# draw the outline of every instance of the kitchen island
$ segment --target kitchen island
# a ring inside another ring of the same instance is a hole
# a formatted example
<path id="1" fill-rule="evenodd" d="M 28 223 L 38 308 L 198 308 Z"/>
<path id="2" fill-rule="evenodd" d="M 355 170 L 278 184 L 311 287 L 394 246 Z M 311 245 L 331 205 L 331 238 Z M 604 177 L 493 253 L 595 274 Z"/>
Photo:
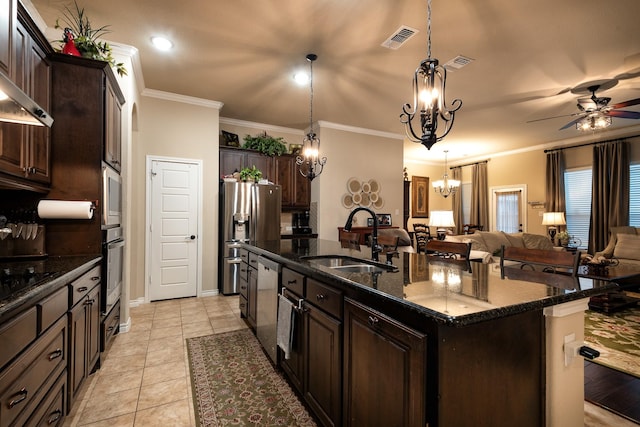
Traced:
<path id="1" fill-rule="evenodd" d="M 370 259 L 370 248 L 363 246 L 361 251 L 341 248 L 339 242 L 311 239 L 299 245 L 295 239 L 246 244 L 245 249 L 251 253 L 267 257 L 281 264 L 281 292 L 298 307 L 294 321 L 294 342 L 287 359 L 280 353 L 279 364 L 323 425 L 480 426 L 506 426 L 583 425 L 583 370 L 581 358 L 565 358 L 563 347 L 583 340 L 583 312 L 590 296 L 605 293 L 617 285 L 578 277 L 574 289 L 560 289 L 538 283 L 501 279 L 498 265 L 471 263 L 471 269 L 451 268 L 447 263 L 430 261 L 424 254 L 402 253 L 392 259 L 393 271 L 369 273 L 347 271 L 315 262 L 320 258 L 333 255 Z"/>

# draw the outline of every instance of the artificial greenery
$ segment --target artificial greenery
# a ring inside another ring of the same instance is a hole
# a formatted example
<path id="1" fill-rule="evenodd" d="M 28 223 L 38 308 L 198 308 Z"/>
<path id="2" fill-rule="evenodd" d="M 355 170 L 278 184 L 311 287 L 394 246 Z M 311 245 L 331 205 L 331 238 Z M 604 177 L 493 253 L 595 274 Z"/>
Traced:
<path id="1" fill-rule="evenodd" d="M 240 178 L 242 181 L 253 180 L 257 182 L 258 181 L 262 178 L 262 173 L 254 164 L 251 168 L 247 167 L 243 168 L 240 172 Z"/>
<path id="2" fill-rule="evenodd" d="M 127 75 L 127 71 L 123 63 L 117 63 L 112 54 L 112 47 L 106 42 L 100 42 L 98 39 L 110 32 L 109 25 L 102 26 L 96 29 L 92 28 L 89 18 L 85 14 L 84 8 L 80 8 L 75 0 L 74 1 L 74 8 L 66 5 L 62 12 L 63 16 L 61 19 L 66 24 L 64 28 L 70 28 L 73 33 L 75 46 L 83 57 L 108 62 L 117 72 L 121 76 Z M 57 18 L 55 25 L 55 29 L 63 29 Z M 63 40 L 58 41 L 64 44 Z"/>
<path id="3" fill-rule="evenodd" d="M 266 131 L 265 133 L 254 137 L 247 134 L 243 139 L 244 141 L 243 148 L 256 150 L 268 156 L 279 156 L 287 152 L 287 147 L 283 138 L 281 137 L 273 137 L 266 134 Z"/>

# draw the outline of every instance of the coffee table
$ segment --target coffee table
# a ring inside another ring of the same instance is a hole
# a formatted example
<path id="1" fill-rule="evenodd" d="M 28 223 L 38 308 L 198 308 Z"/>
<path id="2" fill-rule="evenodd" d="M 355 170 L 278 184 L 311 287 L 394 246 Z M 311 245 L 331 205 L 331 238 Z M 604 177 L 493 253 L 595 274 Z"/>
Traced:
<path id="1" fill-rule="evenodd" d="M 578 276 L 599 280 L 614 282 L 622 287 L 632 285 L 636 285 L 640 284 L 640 268 L 636 268 L 628 266 L 611 266 L 604 268 L 599 268 L 595 269 L 587 265 L 580 265 L 578 271 Z M 601 295 L 591 297 L 588 305 L 590 309 L 606 313 L 610 313 L 618 310 L 638 304 L 640 299 L 627 296 L 622 289 Z"/>

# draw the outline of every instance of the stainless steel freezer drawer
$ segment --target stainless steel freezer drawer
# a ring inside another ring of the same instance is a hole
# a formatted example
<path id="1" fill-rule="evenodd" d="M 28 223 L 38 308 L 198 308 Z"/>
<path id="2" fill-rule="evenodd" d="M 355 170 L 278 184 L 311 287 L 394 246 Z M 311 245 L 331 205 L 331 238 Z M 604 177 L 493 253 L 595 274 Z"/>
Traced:
<path id="1" fill-rule="evenodd" d="M 241 258 L 228 258 L 224 260 L 225 275 L 223 275 L 224 279 L 222 293 L 226 295 L 229 294 L 234 294 L 239 292 L 239 286 L 241 270 L 241 266 L 242 262 Z"/>

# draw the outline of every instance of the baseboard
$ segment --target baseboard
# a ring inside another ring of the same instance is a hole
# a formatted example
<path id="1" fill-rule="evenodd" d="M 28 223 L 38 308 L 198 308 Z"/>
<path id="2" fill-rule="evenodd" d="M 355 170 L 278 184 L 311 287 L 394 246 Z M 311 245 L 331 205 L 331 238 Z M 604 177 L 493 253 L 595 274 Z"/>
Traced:
<path id="1" fill-rule="evenodd" d="M 137 307 L 145 303 L 145 299 L 144 297 L 140 297 L 140 298 L 134 300 L 130 300 L 129 304 L 129 308 Z"/>
<path id="2" fill-rule="evenodd" d="M 120 323 L 119 327 L 120 329 L 120 333 L 125 333 L 130 331 L 131 327 L 131 317 L 129 317 L 126 323 Z"/>
<path id="3" fill-rule="evenodd" d="M 204 297 L 213 296 L 219 295 L 219 290 L 217 289 L 213 290 L 205 290 L 201 291 L 200 297 Z"/>

